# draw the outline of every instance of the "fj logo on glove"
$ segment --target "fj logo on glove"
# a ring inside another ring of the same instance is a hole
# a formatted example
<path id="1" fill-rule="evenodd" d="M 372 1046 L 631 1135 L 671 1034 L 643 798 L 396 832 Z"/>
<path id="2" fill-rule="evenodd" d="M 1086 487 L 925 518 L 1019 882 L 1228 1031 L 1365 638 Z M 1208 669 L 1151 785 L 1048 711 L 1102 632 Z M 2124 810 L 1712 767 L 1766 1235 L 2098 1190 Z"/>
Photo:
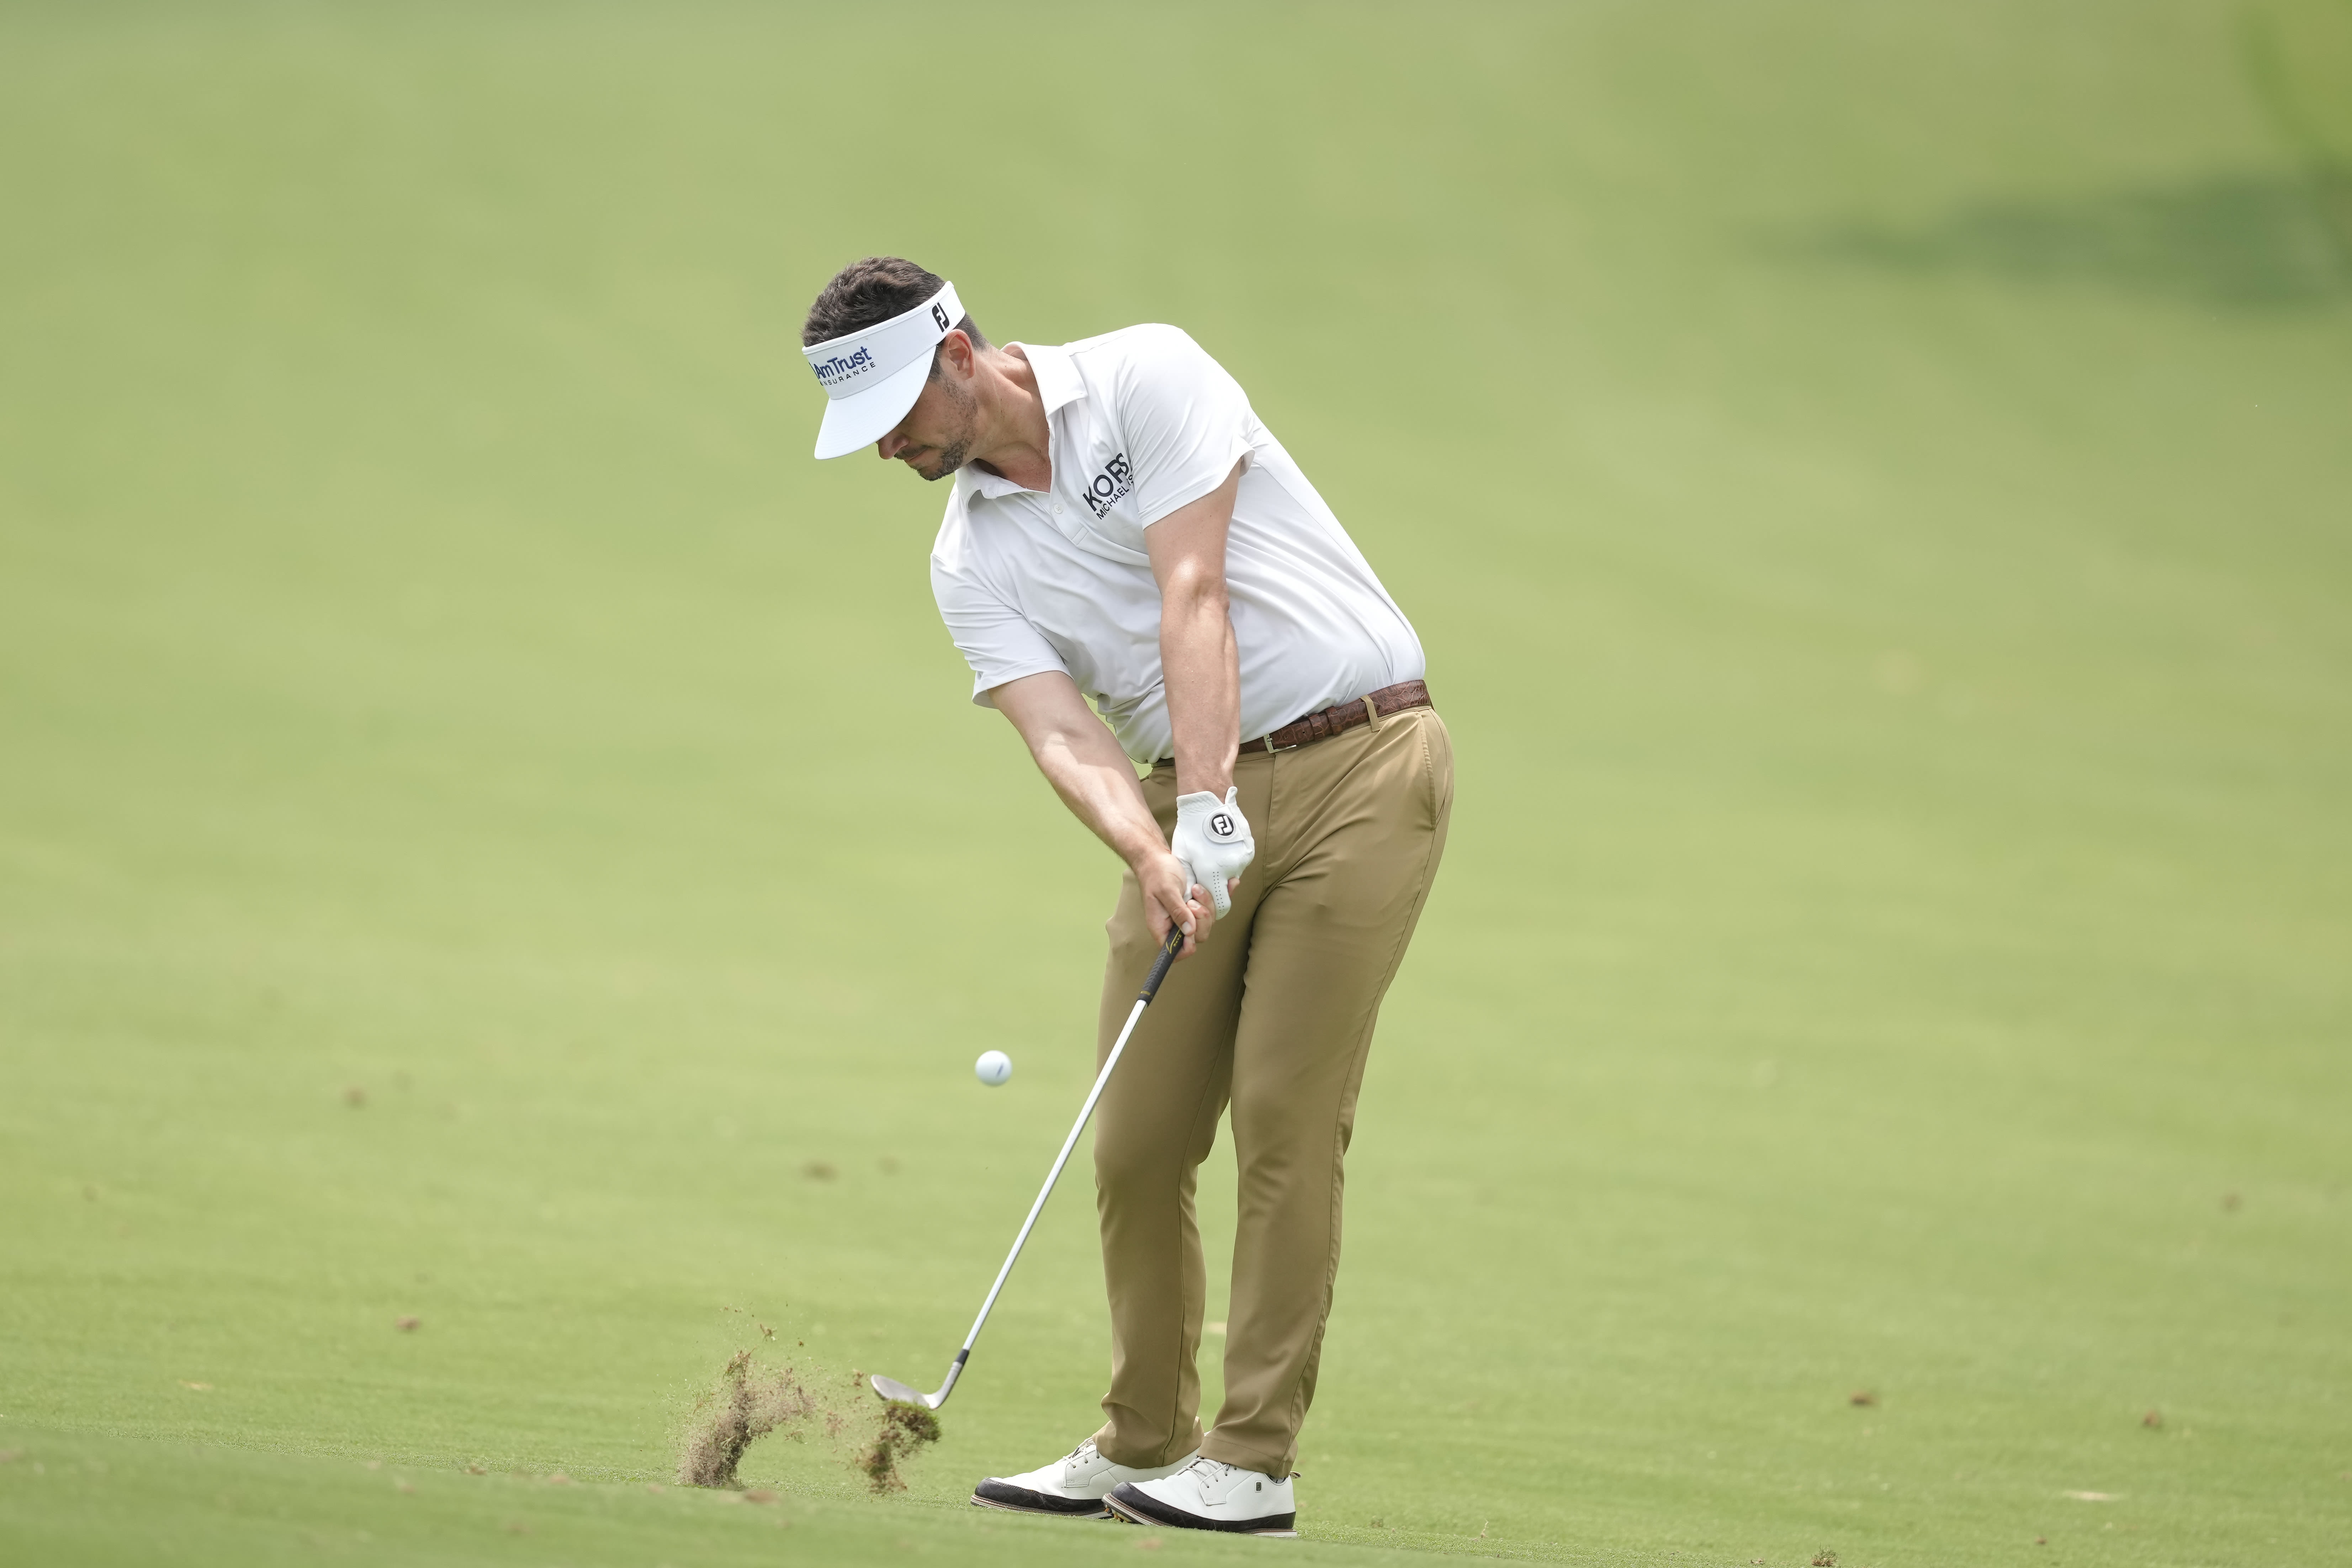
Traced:
<path id="1" fill-rule="evenodd" d="M 1255 844 L 1245 815 L 1239 809 L 1237 787 L 1229 787 L 1223 800 L 1208 790 L 1187 793 L 1177 797 L 1178 819 L 1171 838 L 1171 851 L 1183 867 L 1188 881 L 1207 888 L 1215 914 L 1221 918 L 1231 910 L 1230 882 L 1241 876 L 1255 857 Z"/>

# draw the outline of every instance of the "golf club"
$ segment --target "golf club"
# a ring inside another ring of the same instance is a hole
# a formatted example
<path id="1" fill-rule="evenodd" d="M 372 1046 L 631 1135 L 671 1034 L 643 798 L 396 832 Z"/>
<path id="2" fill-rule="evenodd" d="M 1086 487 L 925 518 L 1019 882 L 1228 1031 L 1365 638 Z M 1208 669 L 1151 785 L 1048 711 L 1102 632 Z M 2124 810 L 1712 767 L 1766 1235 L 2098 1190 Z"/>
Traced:
<path id="1" fill-rule="evenodd" d="M 868 1381 L 883 1400 L 918 1405 L 935 1411 L 943 1405 L 967 1363 L 971 1352 L 1055 1184 L 1089 1120 L 1139 1019 L 1158 991 L 1185 939 L 1181 928 L 1172 924 L 1125 1024 L 1108 1054 L 1022 1226 L 940 1389 L 925 1394 L 905 1384 L 876 1373 Z"/>

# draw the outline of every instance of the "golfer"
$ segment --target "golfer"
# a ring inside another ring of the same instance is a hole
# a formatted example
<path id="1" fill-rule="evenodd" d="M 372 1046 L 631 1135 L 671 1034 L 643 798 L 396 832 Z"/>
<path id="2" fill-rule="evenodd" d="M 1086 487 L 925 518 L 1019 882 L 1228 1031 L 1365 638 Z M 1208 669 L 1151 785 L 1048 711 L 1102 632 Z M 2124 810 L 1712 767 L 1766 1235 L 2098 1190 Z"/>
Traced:
<path id="1" fill-rule="evenodd" d="M 989 342 L 949 283 L 908 260 L 875 257 L 843 268 L 808 312 L 803 351 L 829 398 L 814 454 L 828 458 L 866 447 L 951 487 L 930 563 L 937 606 L 974 675 L 973 701 L 1006 716 L 1062 800 L 1127 866 L 1108 933 L 1097 1060 L 1108 1050 L 1171 923 L 1186 932 L 1180 958 L 1098 1105 L 1095 1170 L 1113 1352 L 1104 1424 L 1063 1460 L 978 1485 L 975 1504 L 1026 1511 L 1229 1531 L 1292 1533 L 1297 1438 L 1312 1399 L 1340 1250 L 1342 1167 L 1374 1023 L 1440 865 L 1453 798 L 1451 743 L 1423 684 L 1424 655 L 1413 629 L 1322 499 L 1226 372 L 1179 328 L 1144 324 L 1057 346 Z M 1205 1273 L 1193 1205 L 1196 1174 L 1229 1104 L 1240 1180 L 1222 1407 L 1205 1436 L 1198 1421 Z"/>

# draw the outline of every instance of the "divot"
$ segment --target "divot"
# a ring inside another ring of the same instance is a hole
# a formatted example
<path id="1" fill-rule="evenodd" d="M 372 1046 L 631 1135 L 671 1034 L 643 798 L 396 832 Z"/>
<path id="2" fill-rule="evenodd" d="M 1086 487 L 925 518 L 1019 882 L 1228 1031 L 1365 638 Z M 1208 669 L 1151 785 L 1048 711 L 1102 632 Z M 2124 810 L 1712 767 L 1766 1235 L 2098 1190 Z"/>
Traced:
<path id="1" fill-rule="evenodd" d="M 697 1402 L 679 1437 L 677 1483 L 703 1489 L 736 1489 L 741 1458 L 753 1441 L 778 1432 L 797 1441 L 808 1426 L 820 1424 L 827 1439 L 838 1439 L 854 1429 L 864 1432 L 848 1461 L 877 1494 L 904 1489 L 903 1464 L 923 1447 L 938 1440 L 940 1429 L 937 1416 L 927 1409 L 902 1404 L 884 1404 L 878 1409 L 852 1395 L 860 1413 L 872 1412 L 870 1423 L 819 1400 L 793 1366 L 760 1369 L 751 1350 L 740 1350 L 731 1356 L 712 1389 Z M 748 1501 L 773 1500 L 774 1492 L 745 1493 Z M 853 1375 L 849 1386 L 862 1394 L 863 1383 Z"/>
<path id="2" fill-rule="evenodd" d="M 818 1412 L 816 1403 L 789 1366 L 765 1377 L 754 1375 L 752 1352 L 741 1349 L 730 1358 L 714 1388 L 698 1401 L 681 1439 L 677 1479 L 679 1484 L 705 1488 L 733 1488 L 742 1454 L 752 1441 L 782 1427 L 793 1426 Z"/>
<path id="3" fill-rule="evenodd" d="M 861 1453 L 856 1465 L 866 1476 L 871 1489 L 877 1493 L 904 1489 L 907 1483 L 898 1470 L 900 1460 L 940 1438 L 940 1427 L 937 1414 L 921 1406 L 901 1402 L 888 1402 L 883 1405 L 879 1427 L 872 1442 Z"/>

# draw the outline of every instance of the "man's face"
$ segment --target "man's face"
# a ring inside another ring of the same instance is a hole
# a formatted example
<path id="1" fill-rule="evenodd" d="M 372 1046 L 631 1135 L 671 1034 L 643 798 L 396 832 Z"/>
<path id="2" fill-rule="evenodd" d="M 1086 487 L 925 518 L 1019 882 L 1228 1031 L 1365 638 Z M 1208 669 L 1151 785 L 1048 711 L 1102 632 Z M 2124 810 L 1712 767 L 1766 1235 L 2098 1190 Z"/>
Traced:
<path id="1" fill-rule="evenodd" d="M 967 461 L 978 422 L 978 400 L 961 380 L 953 364 L 941 364 L 904 419 L 876 444 L 879 458 L 901 461 L 927 480 L 938 480 L 953 473 Z"/>

